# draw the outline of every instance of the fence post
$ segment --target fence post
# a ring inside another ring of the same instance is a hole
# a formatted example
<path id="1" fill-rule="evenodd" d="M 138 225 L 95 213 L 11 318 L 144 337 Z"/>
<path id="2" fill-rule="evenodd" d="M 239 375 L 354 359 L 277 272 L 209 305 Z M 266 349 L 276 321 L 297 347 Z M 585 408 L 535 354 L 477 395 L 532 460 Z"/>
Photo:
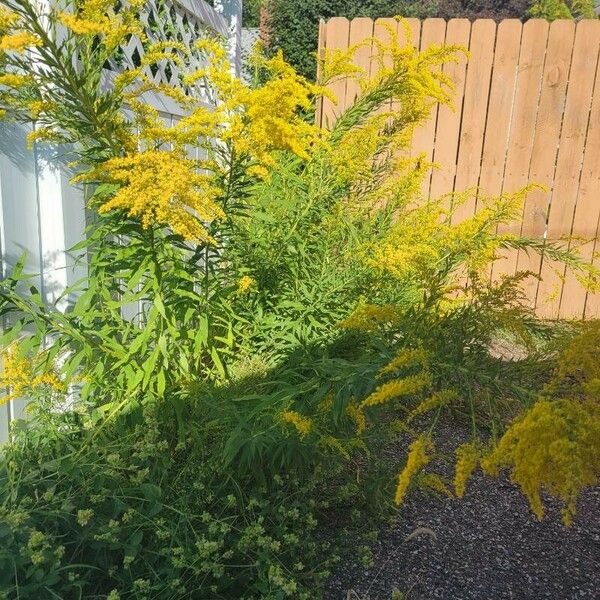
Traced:
<path id="1" fill-rule="evenodd" d="M 227 21 L 229 28 L 229 57 L 233 73 L 239 77 L 241 73 L 241 52 L 242 46 L 241 42 L 242 28 L 242 0 L 214 0 L 214 7 L 215 11 L 223 16 Z"/>

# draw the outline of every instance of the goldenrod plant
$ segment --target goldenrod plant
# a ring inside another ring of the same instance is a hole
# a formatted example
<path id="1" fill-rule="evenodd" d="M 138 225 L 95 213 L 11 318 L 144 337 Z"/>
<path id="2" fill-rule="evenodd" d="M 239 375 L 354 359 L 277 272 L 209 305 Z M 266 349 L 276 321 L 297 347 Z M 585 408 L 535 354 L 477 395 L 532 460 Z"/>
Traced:
<path id="1" fill-rule="evenodd" d="M 528 189 L 489 200 L 474 190 L 432 201 L 421 198 L 421 180 L 430 167 L 422 156 L 408 156 L 411 134 L 437 103 L 452 103 L 452 83 L 442 68 L 464 50 L 436 45 L 422 51 L 400 43 L 394 27 L 387 41 L 366 40 L 375 50 L 370 71 L 352 66 L 357 46 L 325 55 L 316 84 L 298 75 L 281 56 L 253 58 L 257 84 L 248 85 L 233 77 L 220 39 L 202 38 L 188 48 L 167 39 L 153 40 L 142 26 L 143 1 L 79 0 L 42 4 L 29 0 L 1 0 L 0 106 L 4 118 L 32 125 L 31 144 L 46 144 L 71 162 L 75 183 L 84 187 L 91 219 L 85 239 L 73 249 L 87 260 L 88 274 L 52 305 L 32 286 L 22 259 L 0 286 L 0 308 L 9 325 L 3 337 L 5 399 L 29 396 L 31 420 L 17 422 L 0 461 L 0 591 L 6 598 L 315 598 L 337 555 L 312 531 L 335 510 L 348 527 L 364 522 L 364 510 L 403 504 L 414 485 L 450 495 L 450 483 L 434 472 L 436 423 L 450 414 L 472 428 L 472 441 L 458 448 L 454 492 L 461 497 L 480 460 L 490 473 L 508 467 L 539 514 L 539 485 L 565 500 L 569 517 L 580 489 L 595 480 L 595 383 L 551 400 L 543 392 L 556 357 L 547 348 L 557 329 L 536 319 L 520 292 L 527 273 L 490 280 L 490 263 L 507 248 L 541 253 L 565 264 L 591 289 L 597 282 L 597 271 L 564 245 L 499 233 L 499 227 L 519 216 Z M 359 96 L 328 131 L 313 125 L 313 108 L 335 80 L 354 81 Z M 166 125 L 147 95 L 159 94 L 178 104 L 185 117 Z M 407 442 L 407 460 L 387 461 L 383 449 L 400 434 Z M 126 63 L 121 46 L 136 35 L 145 49 L 137 64 Z M 524 358 L 506 361 L 493 352 L 499 338 L 508 339 Z M 476 195 L 479 210 L 468 220 L 456 221 L 457 206 Z M 157 63 L 170 65 L 171 84 L 158 83 L 150 74 Z M 534 440 L 556 439 L 559 445 L 524 454 Z M 510 416 L 524 413 L 508 430 Z"/>
<path id="2" fill-rule="evenodd" d="M 512 424 L 504 434 L 497 445 L 482 461 L 483 470 L 496 475 L 503 469 L 510 470 L 512 480 L 520 486 L 527 498 L 535 515 L 540 519 L 545 515 L 540 490 L 545 490 L 563 501 L 563 518 L 566 524 L 570 524 L 576 512 L 577 499 L 585 488 L 597 484 L 600 472 L 600 362 L 598 358 L 600 349 L 600 328 L 596 322 L 585 326 L 559 353 L 555 370 L 538 401 Z"/>

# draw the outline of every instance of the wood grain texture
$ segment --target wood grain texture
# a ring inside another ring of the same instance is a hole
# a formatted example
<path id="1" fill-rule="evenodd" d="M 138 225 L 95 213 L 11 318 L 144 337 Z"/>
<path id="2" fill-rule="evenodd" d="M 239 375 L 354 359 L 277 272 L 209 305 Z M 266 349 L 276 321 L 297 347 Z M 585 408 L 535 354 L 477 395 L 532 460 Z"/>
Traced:
<path id="1" fill-rule="evenodd" d="M 425 162 L 431 162 L 433 157 L 438 111 L 438 105 L 434 104 L 429 119 L 420 127 L 415 131 L 412 140 L 412 152 L 413 156 L 423 155 Z M 443 19 L 432 18 L 424 21 L 421 32 L 420 49 L 422 51 L 433 45 L 443 45 L 445 41 L 446 29 L 446 21 Z M 425 177 L 422 184 L 421 191 L 424 198 L 428 198 L 431 178 L 431 170 Z"/>
<path id="2" fill-rule="evenodd" d="M 459 56 L 458 62 L 447 63 L 442 70 L 453 80 L 455 88 L 453 106 L 439 106 L 433 160 L 437 166 L 432 173 L 430 187 L 430 198 L 438 198 L 453 191 L 460 130 L 467 60 L 465 56 Z M 452 19 L 447 23 L 446 36 L 446 45 L 457 45 L 468 49 L 471 31 L 471 22 L 466 19 Z"/>
<path id="3" fill-rule="evenodd" d="M 528 180 L 545 188 L 532 190 L 525 200 L 522 219 L 521 236 L 539 238 L 545 236 L 547 219 L 555 173 L 557 152 L 560 140 L 567 86 L 569 77 L 575 30 L 575 22 L 563 20 L 553 22 L 550 26 L 535 133 Z M 531 306 L 535 306 L 539 281 L 541 258 L 539 254 L 519 252 L 517 258 L 517 271 L 528 271 L 534 274 L 524 282 L 524 289 Z"/>
<path id="4" fill-rule="evenodd" d="M 593 90 L 594 86 L 600 34 L 600 24 L 594 21 L 580 21 L 577 26 L 560 142 L 558 151 L 556 171 L 548 217 L 547 232 L 548 239 L 556 241 L 571 235 L 573 225 L 574 214 L 578 193 Z M 549 318 L 558 318 L 565 271 L 563 267 L 544 257 L 541 269 L 541 279 L 538 291 L 538 311 L 540 315 Z"/>
<path id="5" fill-rule="evenodd" d="M 496 23 L 490 19 L 483 19 L 473 22 L 469 49 L 471 56 L 467 68 L 456 172 L 454 188 L 459 192 L 478 185 L 485 128 L 488 111 L 488 103 L 496 33 Z M 456 208 L 452 218 L 455 224 L 473 216 L 475 209 L 475 193 L 469 199 Z"/>

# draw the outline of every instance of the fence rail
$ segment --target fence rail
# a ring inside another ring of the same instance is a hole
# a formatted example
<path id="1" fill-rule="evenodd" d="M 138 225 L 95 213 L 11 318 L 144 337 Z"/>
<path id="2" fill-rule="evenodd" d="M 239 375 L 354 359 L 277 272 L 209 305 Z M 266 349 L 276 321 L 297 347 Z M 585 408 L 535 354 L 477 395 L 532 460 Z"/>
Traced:
<path id="1" fill-rule="evenodd" d="M 414 155 L 421 153 L 440 166 L 429 173 L 422 189 L 426 198 L 437 198 L 443 194 L 477 186 L 479 194 L 492 195 L 516 191 L 531 181 L 545 185 L 547 191 L 536 190 L 527 197 L 521 221 L 507 228 L 507 232 L 556 240 L 572 235 L 581 240 L 581 253 L 590 260 L 600 248 L 597 244 L 600 210 L 600 20 L 566 21 L 529 20 L 525 23 L 511 19 L 499 23 L 486 19 L 477 20 L 407 19 L 413 39 L 400 38 L 422 49 L 432 44 L 458 44 L 470 49 L 471 58 L 443 67 L 456 83 L 455 110 L 445 106 L 436 107 L 428 121 L 416 131 L 412 139 L 411 150 Z M 509 274 L 524 270 L 540 274 L 541 280 L 531 277 L 526 283 L 526 294 L 539 315 L 548 318 L 600 318 L 600 295 L 586 291 L 574 277 L 548 259 L 508 250 L 493 266 L 493 275 Z M 320 24 L 320 50 L 348 47 L 373 37 L 386 39 L 390 25 L 404 37 L 404 27 L 392 19 L 333 18 Z M 330 126 L 341 112 L 353 102 L 357 92 L 354 82 L 341 80 L 330 84 L 339 104 L 324 100 L 317 118 L 322 126 Z M 355 54 L 354 63 L 364 68 L 374 68 L 369 43 Z M 478 209 L 475 198 L 460 209 L 459 218 L 466 218 Z"/>

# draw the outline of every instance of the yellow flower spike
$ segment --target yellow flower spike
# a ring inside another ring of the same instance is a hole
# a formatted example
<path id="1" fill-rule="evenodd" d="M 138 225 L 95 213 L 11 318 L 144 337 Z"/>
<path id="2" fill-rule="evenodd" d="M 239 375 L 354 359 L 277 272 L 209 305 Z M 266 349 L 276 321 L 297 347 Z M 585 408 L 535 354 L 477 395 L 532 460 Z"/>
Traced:
<path id="1" fill-rule="evenodd" d="M 433 451 L 433 445 L 430 439 L 425 436 L 421 436 L 411 444 L 408 455 L 405 467 L 398 477 L 398 481 L 394 500 L 396 505 L 402 505 L 411 482 L 416 474 L 420 472 L 430 461 L 432 457 L 430 453 Z"/>
<path id="2" fill-rule="evenodd" d="M 379 376 L 382 376 L 392 374 L 400 370 L 400 369 L 412 366 L 426 366 L 428 359 L 428 354 L 425 350 L 418 348 L 414 349 L 406 348 L 399 351 L 391 362 L 389 363 L 379 371 Z"/>
<path id="3" fill-rule="evenodd" d="M 77 35 L 102 35 L 108 33 L 108 23 L 106 20 L 100 21 L 96 21 L 89 19 L 80 18 L 70 13 L 61 13 L 59 16 L 59 21 L 67 28 Z"/>
<path id="4" fill-rule="evenodd" d="M 376 406 L 397 398 L 410 396 L 420 392 L 431 385 L 432 381 L 431 374 L 425 371 L 416 375 L 409 376 L 388 382 L 381 385 L 361 403 L 362 407 Z"/>
<path id="5" fill-rule="evenodd" d="M 138 13 L 143 4 L 140 0 L 135 0 L 126 7 L 120 7 L 118 2 L 111 0 L 84 0 L 79 4 L 77 14 L 61 12 L 58 17 L 59 21 L 75 35 L 84 36 L 100 36 L 103 44 L 110 52 L 118 47 L 128 35 L 136 35 L 145 40 L 143 29 L 138 19 Z"/>
<path id="6" fill-rule="evenodd" d="M 138 79 L 143 77 L 143 73 L 141 68 L 135 68 L 122 71 L 121 73 L 117 74 L 114 80 L 114 85 L 115 89 L 121 90 L 126 88 L 132 84 Z"/>
<path id="7" fill-rule="evenodd" d="M 240 278 L 238 282 L 237 293 L 239 295 L 243 295 L 247 293 L 252 289 L 255 284 L 255 280 L 251 277 L 246 275 Z"/>
<path id="8" fill-rule="evenodd" d="M 356 435 L 361 436 L 366 430 L 367 426 L 367 422 L 366 417 L 360 406 L 355 404 L 349 404 L 346 409 L 346 414 L 353 420 L 356 425 Z"/>
<path id="9" fill-rule="evenodd" d="M 5 35 L 0 38 L 0 52 L 8 52 L 10 51 L 20 53 L 31 47 L 40 46 L 42 42 L 40 38 L 31 33 L 23 31 Z"/>
<path id="10" fill-rule="evenodd" d="M 247 174 L 252 177 L 266 181 L 270 180 L 270 172 L 268 168 L 264 166 L 259 164 L 251 165 L 247 170 Z"/>
<path id="11" fill-rule="evenodd" d="M 280 417 L 284 423 L 288 423 L 294 426 L 294 427 L 302 440 L 311 432 L 313 423 L 311 419 L 302 415 L 296 411 L 290 410 L 281 412 Z"/>
<path id="12" fill-rule="evenodd" d="M 510 426 L 492 452 L 482 460 L 481 464 L 485 472 L 491 475 L 498 475 L 501 470 L 509 468 L 512 481 L 520 486 L 527 499 L 534 514 L 540 519 L 544 517 L 544 508 L 540 494 L 542 488 L 562 501 L 565 505 L 563 519 L 566 524 L 570 523 L 575 512 L 578 496 L 585 487 L 596 485 L 600 474 L 600 406 L 594 401 L 579 401 L 564 399 L 554 401 L 540 400 L 527 412 Z"/>
<path id="13" fill-rule="evenodd" d="M 33 378 L 31 385 L 34 388 L 39 387 L 46 386 L 52 389 L 53 391 L 63 393 L 66 391 L 63 383 L 60 379 L 55 373 L 51 372 L 47 372 Z"/>
<path id="14" fill-rule="evenodd" d="M 41 101 L 33 101 L 28 104 L 28 107 L 30 111 L 31 117 L 33 120 L 37 120 L 42 113 L 51 109 L 53 105 L 52 103 L 40 100 Z"/>
<path id="15" fill-rule="evenodd" d="M 0 32 L 5 32 L 16 25 L 20 19 L 19 15 L 13 11 L 3 6 L 0 6 Z"/>
<path id="16" fill-rule="evenodd" d="M 318 406 L 318 411 L 321 413 L 325 413 L 331 411 L 333 407 L 335 396 L 333 390 L 330 390 L 324 397 L 320 402 Z"/>
<path id="17" fill-rule="evenodd" d="M 454 485 L 455 493 L 458 498 L 462 498 L 466 490 L 466 486 L 473 473 L 479 464 L 481 457 L 480 449 L 476 443 L 471 442 L 463 444 L 456 449 L 456 453 L 457 461 L 455 467 Z"/>
<path id="18" fill-rule="evenodd" d="M 62 137 L 59 133 L 52 129 L 47 127 L 39 127 L 27 135 L 27 140 L 28 148 L 31 149 L 35 142 L 59 143 L 63 141 Z"/>
<path id="19" fill-rule="evenodd" d="M 409 415 L 407 419 L 408 422 L 412 421 L 416 417 L 438 408 L 446 406 L 459 397 L 453 390 L 443 390 L 434 393 L 418 405 L 416 407 Z"/>
<path id="20" fill-rule="evenodd" d="M 183 58 L 179 55 L 189 56 L 191 52 L 189 48 L 183 43 L 175 41 L 160 41 L 153 43 L 147 47 L 144 55 L 141 59 L 141 65 L 145 66 L 156 63 L 161 60 L 169 60 L 178 65 L 183 65 Z"/>
<path id="21" fill-rule="evenodd" d="M 18 352 L 14 347 L 9 347 L 1 351 L 2 365 L 2 370 L 0 373 L 0 387 L 9 388 L 10 392 L 0 399 L 0 404 L 4 404 L 12 399 L 23 396 L 32 378 L 31 369 L 31 364 L 23 357 Z"/>
<path id="22" fill-rule="evenodd" d="M 194 45 L 197 50 L 202 51 L 210 55 L 214 58 L 224 60 L 226 61 L 227 57 L 226 51 L 222 44 L 215 40 L 207 38 L 203 38 L 196 41 Z"/>
<path id="23" fill-rule="evenodd" d="M 0 85 L 12 88 L 17 88 L 25 86 L 30 84 L 34 81 L 31 76 L 12 73 L 5 73 L 0 75 Z"/>
<path id="24" fill-rule="evenodd" d="M 13 345 L 3 349 L 0 353 L 2 368 L 0 372 L 0 386 L 9 390 L 7 394 L 0 398 L 0 404 L 6 403 L 13 399 L 22 398 L 35 392 L 41 388 L 49 388 L 52 392 L 65 393 L 64 385 L 57 375 L 51 369 L 38 375 L 34 375 L 34 366 L 31 360 L 20 353 L 18 347 Z"/>
<path id="25" fill-rule="evenodd" d="M 320 83 L 324 85 L 328 84 L 336 79 L 350 77 L 357 80 L 364 78 L 367 74 L 366 70 L 361 68 L 354 63 L 354 55 L 357 49 L 357 46 L 353 46 L 347 49 L 327 49 L 324 56 L 320 62 Z"/>

